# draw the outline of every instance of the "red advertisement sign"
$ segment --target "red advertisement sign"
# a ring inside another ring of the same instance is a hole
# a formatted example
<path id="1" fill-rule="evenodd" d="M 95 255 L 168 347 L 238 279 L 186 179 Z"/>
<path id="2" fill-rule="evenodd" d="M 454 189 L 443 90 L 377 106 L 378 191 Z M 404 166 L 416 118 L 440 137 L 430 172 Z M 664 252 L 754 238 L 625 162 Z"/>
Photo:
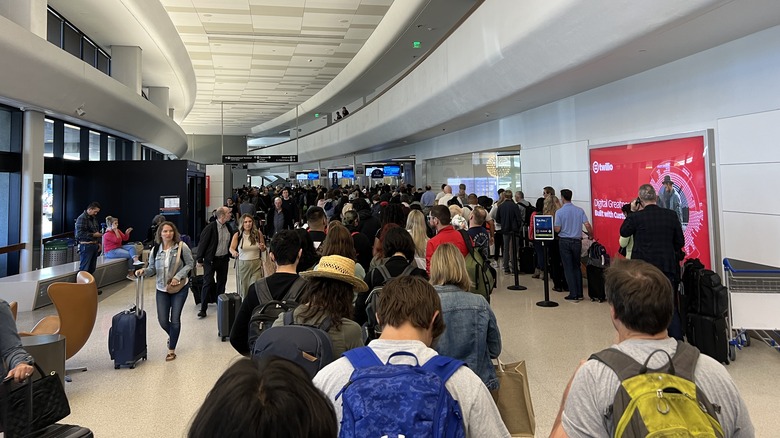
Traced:
<path id="1" fill-rule="evenodd" d="M 687 257 L 698 257 L 705 266 L 710 266 L 710 246 L 708 222 L 708 204 L 704 149 L 704 135 L 685 138 L 590 149 L 592 216 L 594 231 L 597 238 L 606 248 L 610 255 L 616 254 L 619 247 L 619 230 L 624 218 L 621 207 L 637 197 L 639 185 L 650 183 L 659 194 L 663 189 L 664 177 L 669 176 L 679 197 L 682 208 L 682 223 Z"/>

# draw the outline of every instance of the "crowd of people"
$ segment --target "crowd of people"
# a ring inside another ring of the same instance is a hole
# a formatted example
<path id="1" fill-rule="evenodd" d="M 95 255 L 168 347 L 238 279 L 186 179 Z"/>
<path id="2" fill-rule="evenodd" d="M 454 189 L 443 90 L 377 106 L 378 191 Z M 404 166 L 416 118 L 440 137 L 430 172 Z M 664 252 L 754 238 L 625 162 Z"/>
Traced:
<path id="1" fill-rule="evenodd" d="M 445 183 L 438 194 L 426 188 L 378 186 L 368 189 L 356 187 L 241 188 L 219 209 L 201 235 L 194 255 L 171 222 L 157 223 L 156 244 L 148 267 L 132 270 L 137 255 L 120 244 L 132 230 L 120 231 L 114 217 L 105 236 L 120 243 L 111 250 L 127 259 L 133 275 L 157 276 L 159 325 L 169 334 L 167 360 L 173 360 L 181 329 L 180 318 L 187 287 L 172 295 L 165 290 L 184 281 L 196 263 L 204 265 L 204 280 L 199 317 L 206 317 L 208 290 L 224 293 L 230 257 L 237 258 L 238 288 L 243 300 L 230 334 L 230 342 L 238 353 L 249 356 L 253 347 L 249 326 L 254 310 L 266 300 L 293 300 L 299 304 L 292 313 L 293 322 L 322 328 L 331 340 L 335 360 L 317 372 L 312 383 L 296 366 L 281 360 L 237 361 L 221 377 L 193 421 L 189 436 L 209 436 L 209 431 L 236 430 L 231 436 L 257 436 L 256 430 L 287 426 L 282 409 L 270 409 L 277 392 L 292 409 L 305 409 L 313 415 L 295 422 L 296 431 L 306 436 L 336 436 L 350 401 L 340 397 L 368 354 L 384 364 L 403 352 L 398 362 L 422 365 L 438 356 L 452 357 L 467 366 L 453 369 L 445 388 L 459 404 L 465 436 L 509 436 L 489 392 L 500 386 L 492 362 L 502 353 L 501 333 L 488 300 L 474 292 L 465 260 L 469 245 L 507 274 L 517 268 L 518 247 L 532 247 L 535 254 L 531 278 L 548 269 L 555 291 L 568 291 L 567 301 L 582 301 L 583 283 L 580 269 L 583 234 L 593 238 L 593 230 L 583 210 L 572 203 L 573 191 L 547 187 L 533 205 L 521 191 L 499 190 L 497 200 L 468 193 L 462 183 L 456 193 Z M 613 347 L 641 363 L 662 367 L 664 358 L 688 349 L 678 346 L 679 326 L 673 291 L 678 281 L 682 233 L 676 213 L 656 207 L 658 197 L 651 185 L 642 185 L 637 199 L 630 206 L 619 236 L 630 260 L 618 262 L 607 271 L 606 296 L 620 343 Z M 622 378 L 596 357 L 579 367 L 566 391 L 553 434 L 557 436 L 612 436 L 620 418 L 604 418 Z M 752 436 L 750 417 L 728 374 L 717 362 L 695 352 L 690 376 L 719 410 L 713 417 L 726 436 Z M 541 242 L 533 240 L 535 215 L 552 215 L 557 239 L 546 242 L 548 257 L 544 259 Z M 91 205 L 81 219 L 88 225 L 100 205 Z M 291 389 L 268 377 L 272 374 L 290 384 Z M 85 238 L 98 238 L 85 224 Z M 372 301 L 373 292 L 381 287 L 381 299 Z M 286 325 L 283 313 L 272 325 Z M 675 205 L 668 192 L 666 204 Z M 254 402 L 240 404 L 242 397 Z"/>

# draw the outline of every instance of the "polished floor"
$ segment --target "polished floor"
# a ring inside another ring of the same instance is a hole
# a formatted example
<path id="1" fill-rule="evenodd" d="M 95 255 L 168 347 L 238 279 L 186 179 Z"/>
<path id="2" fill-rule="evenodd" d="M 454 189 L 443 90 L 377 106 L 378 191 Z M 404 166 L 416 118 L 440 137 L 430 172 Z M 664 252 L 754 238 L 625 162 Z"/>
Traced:
<path id="1" fill-rule="evenodd" d="M 87 366 L 89 371 L 73 375 L 73 382 L 65 384 L 73 413 L 63 421 L 88 427 L 99 437 L 179 437 L 185 435 L 191 419 L 218 377 L 237 355 L 230 345 L 217 337 L 215 306 L 210 306 L 208 318 L 200 320 L 196 317 L 197 310 L 190 296 L 182 318 L 182 333 L 175 362 L 164 362 L 167 335 L 157 325 L 154 301 L 154 281 L 146 281 L 144 294 L 148 313 L 148 361 L 142 362 L 134 369 L 115 370 L 107 349 L 107 338 L 112 316 L 134 303 L 135 284 L 128 281 L 104 288 L 94 332 L 85 347 L 67 363 L 70 367 Z M 537 437 L 547 436 L 557 413 L 563 390 L 577 364 L 591 353 L 610 345 L 616 337 L 609 318 L 608 305 L 586 301 L 575 303 L 565 301 L 563 293 L 550 292 L 552 300 L 560 303 L 560 307 L 544 308 L 535 304 L 543 298 L 542 281 L 520 275 L 520 283 L 530 288 L 526 291 L 516 292 L 505 289 L 514 281 L 512 276 L 502 275 L 492 301 L 503 338 L 502 360 L 507 363 L 519 360 L 526 360 L 536 417 Z M 747 403 L 758 437 L 776 437 L 780 428 L 780 416 L 777 412 L 780 401 L 773 378 L 780 376 L 780 352 L 754 339 L 753 345 L 738 353 L 737 360 L 727 367 Z M 20 330 L 29 330 L 42 316 L 55 312 L 50 306 L 33 312 L 20 312 L 18 323 Z M 231 272 L 227 290 L 234 290 L 235 279 Z"/>

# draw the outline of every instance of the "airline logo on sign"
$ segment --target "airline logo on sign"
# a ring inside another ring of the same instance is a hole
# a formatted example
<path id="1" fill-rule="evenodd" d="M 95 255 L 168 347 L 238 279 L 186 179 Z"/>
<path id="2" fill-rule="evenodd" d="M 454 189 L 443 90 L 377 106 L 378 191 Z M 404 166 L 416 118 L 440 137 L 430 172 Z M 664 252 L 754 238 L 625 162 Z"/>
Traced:
<path id="1" fill-rule="evenodd" d="M 611 163 L 607 162 L 602 164 L 595 160 L 592 164 L 592 170 L 594 174 L 596 174 L 600 172 L 606 172 L 611 171 L 615 168 L 614 167 Z"/>

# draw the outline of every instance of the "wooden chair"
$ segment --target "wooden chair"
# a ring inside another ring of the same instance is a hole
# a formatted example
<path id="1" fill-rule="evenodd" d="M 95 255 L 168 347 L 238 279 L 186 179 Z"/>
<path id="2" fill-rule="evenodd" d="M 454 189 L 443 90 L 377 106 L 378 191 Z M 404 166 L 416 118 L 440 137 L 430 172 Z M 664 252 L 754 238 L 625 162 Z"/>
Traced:
<path id="1" fill-rule="evenodd" d="M 66 360 L 71 358 L 85 345 L 91 334 L 96 321 L 98 301 L 97 286 L 93 276 L 87 272 L 82 271 L 77 274 L 76 283 L 55 282 L 49 286 L 47 292 L 57 311 L 57 315 L 50 315 L 41 319 L 29 333 L 22 333 L 26 335 L 62 334 L 66 339 Z M 87 371 L 86 366 L 73 369 L 67 369 L 66 373 L 74 371 Z M 66 375 L 66 380 L 70 380 Z"/>
<path id="2" fill-rule="evenodd" d="M 18 306 L 18 302 L 14 301 L 13 301 L 9 303 L 9 306 L 13 316 L 14 321 L 15 320 L 17 320 Z"/>

